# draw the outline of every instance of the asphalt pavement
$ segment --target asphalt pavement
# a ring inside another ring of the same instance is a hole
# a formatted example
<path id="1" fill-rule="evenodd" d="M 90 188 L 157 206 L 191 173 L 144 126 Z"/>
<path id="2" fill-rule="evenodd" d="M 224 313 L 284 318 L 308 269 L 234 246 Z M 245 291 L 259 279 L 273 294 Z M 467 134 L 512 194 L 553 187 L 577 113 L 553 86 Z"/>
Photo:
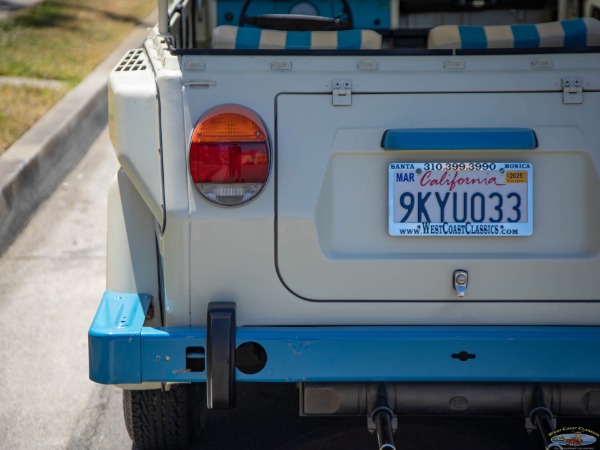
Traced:
<path id="1" fill-rule="evenodd" d="M 0 254 L 4 252 L 22 229 L 38 206 L 51 194 L 62 179 L 74 166 L 85 153 L 108 122 L 108 103 L 107 88 L 108 74 L 128 50 L 141 47 L 148 28 L 158 21 L 156 11 L 149 16 L 83 81 L 58 102 L 48 113 L 0 156 Z M 12 10 L 37 0 L 0 0 L 0 11 Z"/>

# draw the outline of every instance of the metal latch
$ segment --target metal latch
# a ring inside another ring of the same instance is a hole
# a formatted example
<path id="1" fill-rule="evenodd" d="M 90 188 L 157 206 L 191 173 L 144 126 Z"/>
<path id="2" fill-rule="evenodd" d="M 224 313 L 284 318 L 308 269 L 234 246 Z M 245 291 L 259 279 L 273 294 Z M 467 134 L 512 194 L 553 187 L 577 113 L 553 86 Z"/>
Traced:
<path id="1" fill-rule="evenodd" d="M 332 102 L 333 106 L 352 106 L 352 80 L 333 80 L 333 93 Z"/>
<path id="2" fill-rule="evenodd" d="M 458 297 L 464 297 L 466 293 L 468 286 L 468 272 L 464 270 L 455 270 L 453 274 L 453 286 L 455 291 Z"/>
<path id="3" fill-rule="evenodd" d="M 562 78 L 563 96 L 563 104 L 583 104 L 583 83 L 581 78 L 571 77 L 569 78 Z"/>

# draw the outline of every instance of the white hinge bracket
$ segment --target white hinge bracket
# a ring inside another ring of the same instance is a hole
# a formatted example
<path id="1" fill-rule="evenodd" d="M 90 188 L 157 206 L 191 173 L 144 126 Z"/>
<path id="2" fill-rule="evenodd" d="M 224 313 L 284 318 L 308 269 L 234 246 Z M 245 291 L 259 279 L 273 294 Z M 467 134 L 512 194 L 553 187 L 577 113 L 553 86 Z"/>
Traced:
<path id="1" fill-rule="evenodd" d="M 563 95 L 563 104 L 583 104 L 583 82 L 581 78 L 573 77 L 567 78 L 562 78 Z"/>
<path id="2" fill-rule="evenodd" d="M 352 80 L 333 80 L 332 84 L 333 86 L 333 91 L 332 102 L 333 106 L 352 106 Z"/>

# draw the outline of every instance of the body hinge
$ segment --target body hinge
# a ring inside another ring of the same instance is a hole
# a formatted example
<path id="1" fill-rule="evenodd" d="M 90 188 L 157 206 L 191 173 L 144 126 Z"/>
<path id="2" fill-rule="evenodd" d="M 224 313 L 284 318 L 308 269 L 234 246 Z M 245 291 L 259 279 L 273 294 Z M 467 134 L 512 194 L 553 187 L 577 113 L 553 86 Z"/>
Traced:
<path id="1" fill-rule="evenodd" d="M 563 104 L 583 104 L 583 82 L 581 78 L 573 77 L 569 77 L 567 78 L 562 78 L 563 98 Z"/>
<path id="2" fill-rule="evenodd" d="M 333 106 L 352 106 L 352 80 L 333 80 L 333 93 L 332 102 Z"/>

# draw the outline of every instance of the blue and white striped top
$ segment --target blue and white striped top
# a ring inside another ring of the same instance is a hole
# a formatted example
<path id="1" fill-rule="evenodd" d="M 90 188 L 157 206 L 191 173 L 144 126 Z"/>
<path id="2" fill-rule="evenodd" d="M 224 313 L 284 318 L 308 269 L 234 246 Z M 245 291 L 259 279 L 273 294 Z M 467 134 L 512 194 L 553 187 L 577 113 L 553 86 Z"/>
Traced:
<path id="1" fill-rule="evenodd" d="M 214 28 L 212 38 L 212 47 L 220 49 L 290 49 L 305 50 L 328 49 L 350 50 L 365 49 L 381 49 L 382 39 L 381 35 L 372 30 L 317 31 L 284 31 L 223 25 Z"/>
<path id="2" fill-rule="evenodd" d="M 461 26 L 445 25 L 436 27 L 430 30 L 428 40 L 428 49 L 475 49 L 498 48 L 523 48 L 600 46 L 600 21 L 592 17 L 539 24 L 522 24 L 502 26 Z"/>

